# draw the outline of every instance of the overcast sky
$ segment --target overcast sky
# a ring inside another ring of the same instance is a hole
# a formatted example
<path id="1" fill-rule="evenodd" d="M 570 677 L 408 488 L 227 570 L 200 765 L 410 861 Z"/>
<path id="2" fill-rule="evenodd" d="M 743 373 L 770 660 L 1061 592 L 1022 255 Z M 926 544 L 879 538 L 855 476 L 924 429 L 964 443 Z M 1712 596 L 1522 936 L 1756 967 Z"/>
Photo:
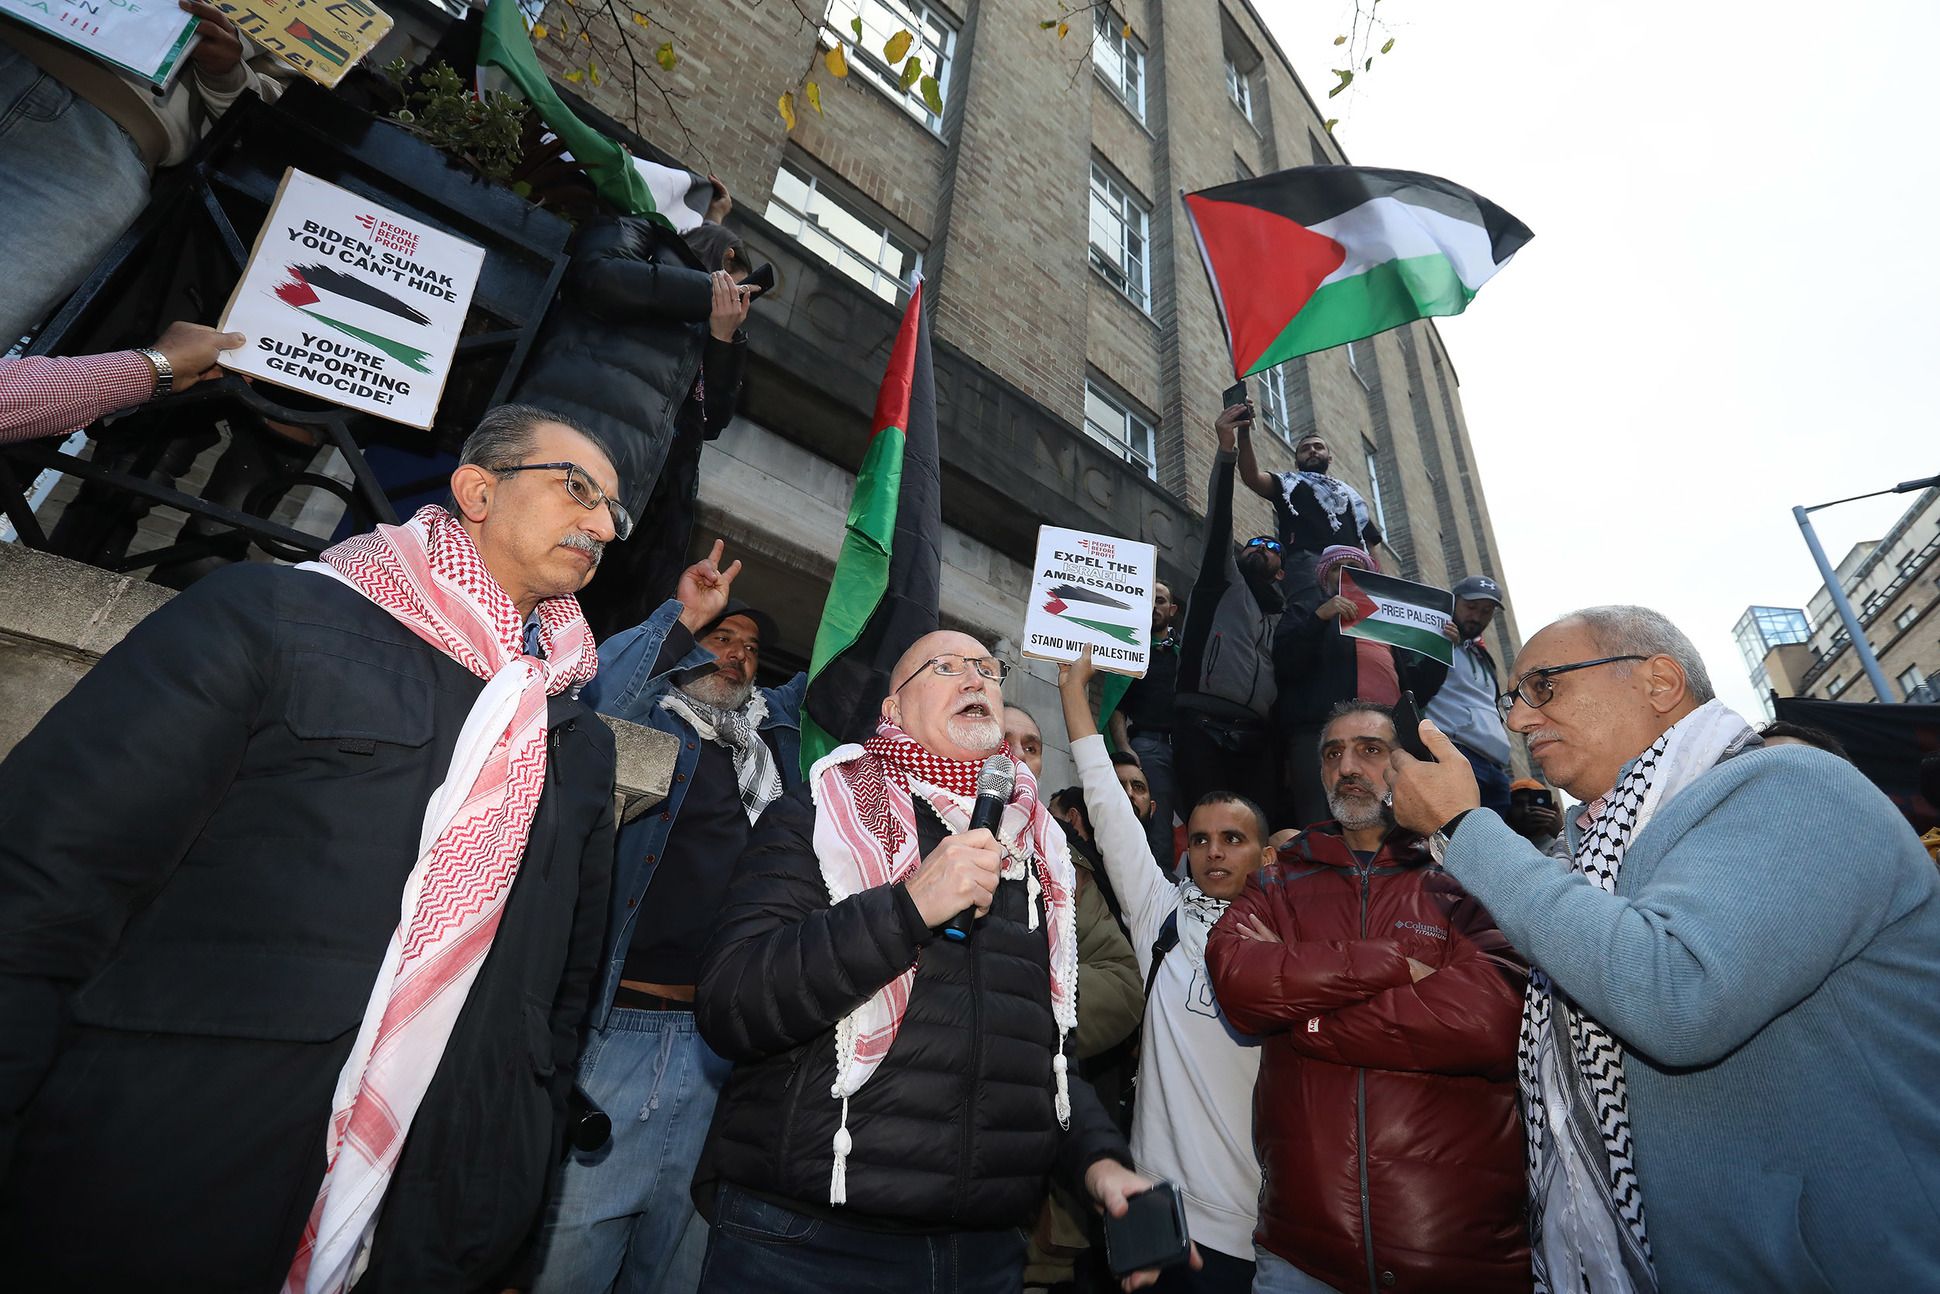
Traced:
<path id="1" fill-rule="evenodd" d="M 1508 586 L 1525 636 L 1575 605 L 1638 601 L 1666 612 L 1695 638 L 1724 700 L 1756 719 L 1752 690 L 1730 630 L 1747 604 L 1802 606 L 1821 581 L 1788 510 L 1940 472 L 1940 346 L 1931 310 L 1940 299 L 1940 73 L 1940 3 L 1892 0 L 1869 6 L 1584 0 L 1384 0 L 1380 8 L 1397 45 L 1351 93 L 1324 100 L 1349 6 L 1326 0 L 1254 0 L 1354 162 L 1432 172 L 1481 192 L 1524 220 L 1536 237 L 1460 317 L 1439 322 L 1455 364 Z M 1914 496 L 1890 496 L 1813 514 L 1831 559 L 1884 532 Z"/>

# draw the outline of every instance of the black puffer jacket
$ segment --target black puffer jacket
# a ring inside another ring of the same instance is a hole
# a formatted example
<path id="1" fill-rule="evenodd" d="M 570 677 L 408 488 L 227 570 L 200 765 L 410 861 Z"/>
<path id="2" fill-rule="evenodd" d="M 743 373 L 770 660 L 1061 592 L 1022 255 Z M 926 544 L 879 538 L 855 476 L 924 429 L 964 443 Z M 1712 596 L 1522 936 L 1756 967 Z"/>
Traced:
<path id="1" fill-rule="evenodd" d="M 1322 722 L 1335 704 L 1356 696 L 1357 670 L 1356 639 L 1341 632 L 1339 622 L 1320 618 L 1315 612 L 1324 599 L 1315 588 L 1288 605 L 1273 633 L 1273 656 L 1278 693 L 1274 716 L 1283 727 Z M 1405 649 L 1392 648 L 1400 688 L 1413 691 L 1418 709 L 1424 709 L 1445 681 L 1449 667 L 1434 659 Z"/>
<path id="2" fill-rule="evenodd" d="M 695 1204 L 709 1218 L 720 1181 L 826 1209 L 841 1103 L 829 1096 L 835 1075 L 835 1023 L 915 962 L 917 971 L 906 1016 L 889 1054 L 849 1104 L 848 1209 L 859 1215 L 965 1230 L 1030 1225 L 1044 1199 L 1046 1175 L 1055 1171 L 1080 1192 L 1084 1168 L 1104 1157 L 1130 1164 L 1129 1150 L 1072 1062 L 1070 1129 L 1061 1131 L 1055 1115 L 1053 1067 L 1058 1035 L 1050 1009 L 1047 943 L 1043 925 L 1028 930 L 1024 882 L 1001 882 L 993 909 L 963 944 L 933 937 L 902 885 L 878 887 L 831 907 L 812 846 L 814 809 L 806 786 L 769 807 L 739 863 L 697 988 L 697 1023 L 709 1046 L 737 1062 L 720 1100 L 695 1181 Z M 944 838 L 943 825 L 919 811 L 919 847 L 925 856 Z"/>
<path id="3" fill-rule="evenodd" d="M 515 393 L 516 399 L 565 416 L 604 436 L 616 449 L 624 502 L 638 521 L 646 516 L 646 505 L 675 436 L 676 416 L 703 375 L 701 421 L 707 435 L 716 433 L 732 419 L 745 361 L 745 337 L 722 343 L 708 331 L 713 296 L 710 277 L 681 238 L 643 219 L 621 217 L 585 227 L 578 235 L 569 268 Z"/>

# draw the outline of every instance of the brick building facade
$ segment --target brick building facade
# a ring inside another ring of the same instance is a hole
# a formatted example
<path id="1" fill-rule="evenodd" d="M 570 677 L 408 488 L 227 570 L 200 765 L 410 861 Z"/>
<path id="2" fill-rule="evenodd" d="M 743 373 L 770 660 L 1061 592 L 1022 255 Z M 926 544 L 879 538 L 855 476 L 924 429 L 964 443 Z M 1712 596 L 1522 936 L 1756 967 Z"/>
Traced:
<path id="1" fill-rule="evenodd" d="M 784 275 L 781 290 L 756 307 L 749 325 L 753 354 L 744 414 L 703 459 L 700 532 L 724 535 L 749 565 L 744 587 L 801 628 L 782 658 L 804 657 L 822 598 L 905 279 L 920 267 L 933 301 L 944 479 L 946 621 L 1013 648 L 1036 527 L 1045 520 L 1153 541 L 1175 586 L 1194 566 L 1221 391 L 1232 381 L 1215 305 L 1176 194 L 1286 167 L 1344 160 L 1291 66 L 1249 3 L 1171 6 L 1140 0 L 1078 14 L 1063 40 L 1028 6 L 894 0 L 669 0 L 644 35 L 649 46 L 671 33 L 680 62 L 660 79 L 674 103 L 647 89 L 636 104 L 615 49 L 576 41 L 560 19 L 540 48 L 556 79 L 594 57 L 607 72 L 575 86 L 603 111 L 733 191 L 738 229 Z M 1470 572 L 1504 576 L 1463 415 L 1454 366 L 1435 327 L 1422 323 L 1296 361 L 1250 381 L 1263 419 L 1253 438 L 1265 470 L 1291 469 L 1293 439 L 1317 427 L 1334 449 L 1335 469 L 1378 507 L 1393 552 L 1380 555 L 1387 569 L 1443 588 Z M 911 50 L 942 83 L 941 116 L 896 89 L 880 45 L 899 26 L 919 34 Z M 1010 689 L 1015 700 L 1055 716 L 1050 669 L 1036 666 Z M 807 72 L 820 86 L 822 113 L 798 99 L 792 134 L 775 105 Z M 1240 489 L 1239 533 L 1271 529 L 1268 506 Z M 1519 644 L 1512 609 L 1503 609 L 1490 644 L 1505 663 Z M 851 73 L 829 76 L 824 52 L 841 42 Z"/>

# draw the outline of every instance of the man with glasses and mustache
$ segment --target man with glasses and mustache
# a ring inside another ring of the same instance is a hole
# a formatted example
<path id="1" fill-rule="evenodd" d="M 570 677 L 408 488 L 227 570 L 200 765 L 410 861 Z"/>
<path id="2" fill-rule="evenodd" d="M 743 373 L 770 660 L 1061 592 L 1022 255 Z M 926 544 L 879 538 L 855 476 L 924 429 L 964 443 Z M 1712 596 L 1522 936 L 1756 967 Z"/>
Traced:
<path id="1" fill-rule="evenodd" d="M 1319 763 L 1333 819 L 1304 831 L 1249 883 L 1210 935 L 1205 956 L 1220 1004 L 1236 1028 L 1265 1038 L 1255 1099 L 1256 1140 L 1266 1179 L 1261 1198 L 1255 1294 L 1305 1294 L 1333 1290 L 1430 1289 L 1458 1294 L 1528 1291 L 1531 1282 L 1523 1220 L 1526 1199 L 1514 1080 L 1517 1030 L 1526 972 L 1485 909 L 1436 866 L 1421 834 L 1396 827 L 1385 804 L 1396 734 L 1387 706 L 1349 700 L 1336 706 L 1319 737 Z"/>
<path id="2" fill-rule="evenodd" d="M 722 565 L 725 544 L 716 540 L 709 555 L 683 572 L 676 594 L 643 623 L 602 644 L 600 673 L 585 695 L 599 711 L 667 733 L 679 741 L 669 796 L 620 829 L 603 969 L 576 1080 L 589 1101 L 611 1119 L 612 1138 L 599 1148 L 576 1148 L 567 1159 L 542 1242 L 536 1294 L 607 1290 L 622 1294 L 690 1294 L 698 1283 L 708 1230 L 690 1202 L 690 1184 L 729 1064 L 705 1045 L 695 1028 L 693 1003 L 702 952 L 721 912 L 732 868 L 765 810 L 799 783 L 800 708 L 807 677 L 799 673 L 781 688 L 758 687 L 755 674 L 763 652 L 778 646 L 776 624 L 767 613 L 730 596 L 742 564 Z"/>
<path id="3" fill-rule="evenodd" d="M 1845 760 L 1805 745 L 1763 746 L 1748 724 L 1714 696 L 1703 662 L 1687 637 L 1660 614 L 1638 606 L 1580 610 L 1532 636 L 1518 658 L 1506 715 L 1550 780 L 1587 805 L 1565 822 L 1572 859 L 1563 867 L 1484 812 L 1469 765 L 1431 722 L 1420 733 L 1436 763 L 1395 754 L 1394 813 L 1403 826 L 1445 838 L 1444 867 L 1484 904 L 1533 967 L 1519 1050 L 1536 1283 L 1541 1290 L 1903 1289 L 1931 1287 L 1940 1221 L 1940 915 L 1940 880 L 1896 807 Z"/>
<path id="4" fill-rule="evenodd" d="M 484 416 L 450 478 L 451 503 L 337 545 L 301 568 L 242 562 L 210 575 L 141 621 L 0 765 L 0 1243 L 15 1289 L 304 1290 L 417 1291 L 520 1286 L 565 1124 L 573 1061 L 596 970 L 612 865 L 614 738 L 578 696 L 598 662 L 575 596 L 628 523 L 610 456 L 595 437 L 540 409 L 505 405 Z"/>
<path id="5" fill-rule="evenodd" d="M 734 1062 L 694 1184 L 695 1202 L 713 1224 L 700 1288 L 713 1294 L 894 1290 L 922 1294 L 1014 1294 L 1020 1283 L 1026 1240 L 1051 1174 L 1114 1215 L 1151 1182 L 1129 1169 L 1129 1150 L 1068 1056 L 1078 1003 L 1074 877 L 1061 832 L 1040 802 L 1032 770 L 1020 763 L 998 830 L 967 830 L 983 762 L 1004 749 L 1002 682 L 1009 668 L 968 634 L 938 631 L 916 640 L 893 669 L 873 738 L 834 750 L 764 816 L 736 867 L 703 964 L 695 1014 L 708 1045 Z M 968 910 L 975 920 L 965 939 L 943 938 L 943 926 Z"/>

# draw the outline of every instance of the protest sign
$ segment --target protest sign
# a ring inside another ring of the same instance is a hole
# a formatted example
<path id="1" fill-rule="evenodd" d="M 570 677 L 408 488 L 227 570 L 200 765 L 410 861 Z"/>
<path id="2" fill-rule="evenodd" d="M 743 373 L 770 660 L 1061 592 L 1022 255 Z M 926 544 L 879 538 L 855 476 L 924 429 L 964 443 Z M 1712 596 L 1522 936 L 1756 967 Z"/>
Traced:
<path id="1" fill-rule="evenodd" d="M 180 9 L 174 0 L 0 0 L 0 14 L 68 43 L 88 55 L 142 79 L 159 90 L 167 87 L 181 68 L 195 35 L 196 18 Z"/>
<path id="2" fill-rule="evenodd" d="M 393 27 L 394 18 L 366 0 L 210 0 L 255 44 L 281 58 L 327 88 L 335 88 L 346 72 L 370 52 Z"/>
<path id="3" fill-rule="evenodd" d="M 220 326 L 248 337 L 244 348 L 220 356 L 226 368 L 411 426 L 430 429 L 484 257 L 484 249 L 292 168 L 287 172 Z"/>
<path id="4" fill-rule="evenodd" d="M 1453 644 L 1442 634 L 1442 627 L 1452 622 L 1453 598 L 1449 591 L 1359 569 L 1342 568 L 1340 593 L 1355 604 L 1355 615 L 1340 617 L 1342 633 L 1406 649 L 1435 659 L 1446 665 L 1452 664 Z"/>
<path id="5" fill-rule="evenodd" d="M 1141 678 L 1148 669 L 1153 591 L 1156 575 L 1156 550 L 1152 544 L 1041 525 L 1024 631 L 1023 655 L 1053 661 L 1075 661 L 1087 645 L 1098 668 Z"/>

